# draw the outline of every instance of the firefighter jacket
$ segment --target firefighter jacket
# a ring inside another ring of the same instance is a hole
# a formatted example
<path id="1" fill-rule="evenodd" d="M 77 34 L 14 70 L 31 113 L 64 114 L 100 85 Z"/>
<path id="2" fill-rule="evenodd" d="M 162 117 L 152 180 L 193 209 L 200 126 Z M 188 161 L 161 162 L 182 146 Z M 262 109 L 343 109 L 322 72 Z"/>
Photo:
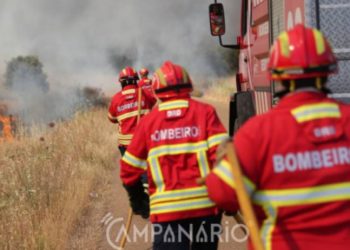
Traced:
<path id="1" fill-rule="evenodd" d="M 225 130 L 212 106 L 198 102 L 187 97 L 183 99 L 173 99 L 163 102 L 148 115 L 142 119 L 131 143 L 121 161 L 121 179 L 124 184 L 130 186 L 137 182 L 143 173 L 147 171 L 149 185 L 150 203 L 150 221 L 155 222 L 163 222 L 196 217 L 208 216 L 217 214 L 218 210 L 213 202 L 208 197 L 206 186 L 200 186 L 196 184 L 196 179 L 207 175 L 212 167 L 215 160 L 215 151 L 218 145 L 227 135 Z"/>
<path id="2" fill-rule="evenodd" d="M 155 97 L 154 96 L 151 83 L 151 79 L 145 78 L 143 78 L 139 80 L 138 85 L 138 86 L 142 88 L 147 96 L 151 99 Z"/>
<path id="3" fill-rule="evenodd" d="M 234 145 L 244 176 L 244 181 L 253 203 L 260 226 L 266 250 L 279 250 L 294 249 L 305 250 L 316 249 L 321 250 L 325 249 L 342 250 L 349 249 L 350 243 L 350 107 L 336 101 L 319 92 L 304 91 L 285 96 L 275 108 L 265 114 L 251 119 L 239 130 L 234 138 Z M 223 160 L 209 175 L 206 180 L 210 198 L 220 207 L 226 210 L 238 210 L 234 181 L 230 167 L 227 161 Z"/>
<path id="4" fill-rule="evenodd" d="M 118 131 L 118 139 L 119 145 L 125 146 L 129 145 L 138 122 L 138 116 L 139 110 L 138 103 L 141 102 L 140 109 L 140 118 L 146 114 L 150 111 L 152 107 L 155 103 L 155 99 L 150 99 L 144 92 L 135 85 L 128 85 L 119 92 L 113 96 L 109 108 L 109 113 L 108 117 L 111 122 L 119 124 Z"/>

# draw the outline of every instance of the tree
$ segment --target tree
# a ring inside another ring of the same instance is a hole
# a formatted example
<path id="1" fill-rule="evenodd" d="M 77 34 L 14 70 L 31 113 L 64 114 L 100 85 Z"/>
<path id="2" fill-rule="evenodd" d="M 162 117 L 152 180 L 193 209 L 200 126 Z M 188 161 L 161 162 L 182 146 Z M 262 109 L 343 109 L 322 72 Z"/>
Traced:
<path id="1" fill-rule="evenodd" d="M 22 91 L 31 90 L 40 90 L 46 93 L 49 89 L 49 84 L 47 80 L 47 75 L 43 71 L 43 65 L 37 56 L 29 55 L 31 56 L 19 56 L 13 59 L 7 63 L 7 67 L 5 75 L 5 81 L 4 86 L 12 90 L 24 90 Z"/>

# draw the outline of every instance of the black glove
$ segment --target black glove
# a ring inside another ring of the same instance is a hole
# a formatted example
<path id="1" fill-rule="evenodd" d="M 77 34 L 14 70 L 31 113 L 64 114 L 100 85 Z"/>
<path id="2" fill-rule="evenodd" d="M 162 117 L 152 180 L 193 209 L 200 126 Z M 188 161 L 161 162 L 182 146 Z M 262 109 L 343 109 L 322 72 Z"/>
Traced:
<path id="1" fill-rule="evenodd" d="M 132 209 L 134 214 L 139 215 L 141 215 L 142 218 L 147 219 L 149 216 L 150 211 L 149 208 L 149 196 L 145 193 L 144 188 L 141 181 L 140 181 L 135 184 L 131 186 L 123 185 L 127 192 L 128 193 L 130 205 Z"/>

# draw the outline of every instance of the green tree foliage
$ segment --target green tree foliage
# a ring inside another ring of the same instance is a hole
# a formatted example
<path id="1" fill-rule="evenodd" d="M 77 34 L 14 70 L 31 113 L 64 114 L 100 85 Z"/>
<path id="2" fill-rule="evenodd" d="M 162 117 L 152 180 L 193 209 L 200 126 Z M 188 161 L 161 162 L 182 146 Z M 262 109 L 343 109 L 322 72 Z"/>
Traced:
<path id="1" fill-rule="evenodd" d="M 31 56 L 19 56 L 13 59 L 7 63 L 7 67 L 5 75 L 5 81 L 4 86 L 10 89 L 19 90 L 40 89 L 41 91 L 46 92 L 49 90 L 49 84 L 47 80 L 47 76 L 43 70 L 43 65 L 37 56 L 29 55 Z"/>

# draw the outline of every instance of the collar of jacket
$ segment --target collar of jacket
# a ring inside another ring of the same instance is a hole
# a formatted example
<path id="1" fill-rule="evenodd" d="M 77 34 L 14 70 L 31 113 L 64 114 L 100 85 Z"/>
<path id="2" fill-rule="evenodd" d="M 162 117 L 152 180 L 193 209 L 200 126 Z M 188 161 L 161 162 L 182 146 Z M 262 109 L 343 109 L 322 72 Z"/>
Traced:
<path id="1" fill-rule="evenodd" d="M 122 89 L 123 91 L 131 89 L 136 89 L 137 87 L 137 85 L 128 85 L 123 88 Z"/>
<path id="2" fill-rule="evenodd" d="M 299 106 L 305 104 L 319 102 L 323 100 L 327 99 L 327 95 L 321 92 L 317 91 L 297 91 L 299 92 L 294 92 L 289 94 L 281 99 L 279 103 L 277 104 L 276 109 L 280 109 L 291 108 Z"/>

